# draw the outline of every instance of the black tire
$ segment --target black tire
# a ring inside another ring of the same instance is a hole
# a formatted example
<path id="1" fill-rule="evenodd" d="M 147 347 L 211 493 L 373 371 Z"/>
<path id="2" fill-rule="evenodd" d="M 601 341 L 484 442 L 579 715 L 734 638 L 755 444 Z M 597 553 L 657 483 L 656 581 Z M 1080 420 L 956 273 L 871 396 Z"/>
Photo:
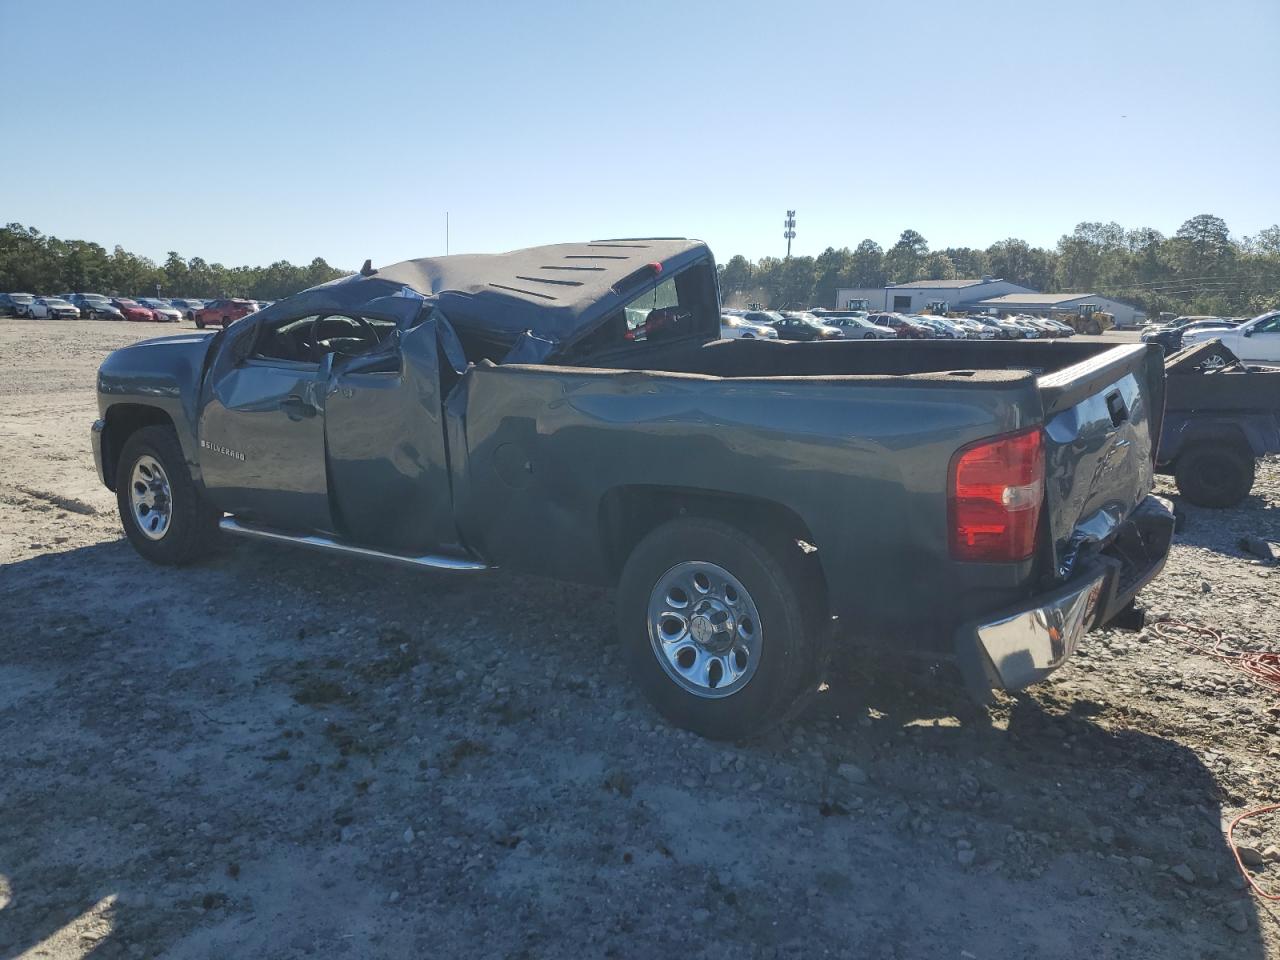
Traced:
<path id="1" fill-rule="evenodd" d="M 196 318 L 194 322 L 198 329 L 205 329 L 205 322 L 200 318 Z"/>
<path id="2" fill-rule="evenodd" d="M 1238 505 L 1249 493 L 1255 480 L 1255 460 L 1249 451 L 1231 443 L 1208 442 L 1195 445 L 1178 456 L 1174 471 L 1176 484 L 1180 493 L 1191 503 L 1205 507 L 1220 508 Z"/>
<path id="3" fill-rule="evenodd" d="M 862 339 L 877 339 L 876 334 L 872 332 L 868 332 L 863 335 Z"/>
<path id="4" fill-rule="evenodd" d="M 129 436 L 121 453 L 116 473 L 116 490 L 119 513 L 126 535 L 138 553 L 151 562 L 164 565 L 179 565 L 189 563 L 211 552 L 217 540 L 219 513 L 207 505 L 189 472 L 177 437 L 171 427 L 147 425 Z M 168 530 L 158 539 L 152 539 L 143 533 L 133 512 L 131 485 L 134 467 L 142 457 L 151 457 L 158 461 L 168 480 L 171 502 Z"/>
<path id="5" fill-rule="evenodd" d="M 753 536 L 723 521 L 687 516 L 667 523 L 648 534 L 632 551 L 621 574 L 617 600 L 618 629 L 624 656 L 634 680 L 656 709 L 673 724 L 712 739 L 739 739 L 759 734 L 779 722 L 801 697 L 817 687 L 825 644 L 820 632 L 824 623 L 798 572 L 798 562 L 788 562 L 781 547 L 772 550 Z M 651 593 L 668 571 L 685 561 L 700 561 L 717 565 L 737 579 L 747 591 L 758 613 L 761 644 L 756 670 L 739 690 L 718 698 L 703 697 L 687 691 L 669 676 L 650 640 L 649 607 Z"/>

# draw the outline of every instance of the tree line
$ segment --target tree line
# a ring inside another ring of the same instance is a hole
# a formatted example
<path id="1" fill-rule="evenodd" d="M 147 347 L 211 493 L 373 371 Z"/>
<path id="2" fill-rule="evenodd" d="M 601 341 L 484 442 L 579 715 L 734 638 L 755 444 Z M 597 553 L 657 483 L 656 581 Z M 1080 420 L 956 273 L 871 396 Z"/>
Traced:
<path id="1" fill-rule="evenodd" d="M 725 305 L 740 306 L 754 301 L 777 309 L 835 305 L 836 289 L 874 287 L 925 279 L 999 277 L 1038 291 L 1093 293 L 1129 302 L 1153 315 L 1158 312 L 1248 315 L 1280 305 L 1280 225 L 1272 226 L 1251 237 L 1233 238 L 1222 218 L 1206 214 L 1189 218 L 1171 238 L 1152 228 L 1128 230 L 1115 223 L 1085 222 L 1048 250 L 1011 237 L 983 249 L 956 246 L 933 251 L 918 231 L 907 229 L 887 251 L 868 238 L 852 249 L 828 247 L 820 256 L 766 257 L 754 262 L 738 254 L 720 265 L 720 285 Z M 59 239 L 15 222 L 0 228 L 0 291 L 46 293 L 90 291 L 113 295 L 160 296 L 279 298 L 350 273 L 317 257 L 304 267 L 280 260 L 267 266 L 227 266 L 170 252 L 162 264 L 115 246 L 111 252 L 91 241 Z"/>
<path id="2" fill-rule="evenodd" d="M 116 296 L 157 296 L 176 297 L 212 298 L 230 296 L 274 300 L 353 272 L 332 267 L 319 256 L 303 267 L 281 260 L 266 266 L 226 266 L 196 257 L 185 259 L 177 252 L 170 252 L 162 265 L 117 246 L 110 252 L 98 244 L 81 240 L 63 240 L 15 222 L 0 228 L 0 291 L 45 294 L 72 292 L 93 292 Z"/>
<path id="3" fill-rule="evenodd" d="M 1164 311 L 1186 314 L 1251 315 L 1280 305 L 1280 225 L 1272 226 L 1251 237 L 1233 238 L 1222 218 L 1206 214 L 1187 219 L 1171 238 L 1152 228 L 1127 230 L 1116 223 L 1084 222 L 1059 240 L 1054 249 L 1035 247 L 1014 237 L 981 249 L 957 246 L 933 251 L 918 231 L 907 229 L 888 251 L 868 238 L 852 249 L 828 247 L 820 256 L 766 257 L 754 262 L 738 254 L 719 266 L 722 298 L 728 307 L 757 303 L 777 309 L 834 305 L 838 288 L 873 288 L 916 280 L 997 277 L 1046 293 L 1067 292 L 1096 294 L 1135 304 L 1151 315 Z"/>

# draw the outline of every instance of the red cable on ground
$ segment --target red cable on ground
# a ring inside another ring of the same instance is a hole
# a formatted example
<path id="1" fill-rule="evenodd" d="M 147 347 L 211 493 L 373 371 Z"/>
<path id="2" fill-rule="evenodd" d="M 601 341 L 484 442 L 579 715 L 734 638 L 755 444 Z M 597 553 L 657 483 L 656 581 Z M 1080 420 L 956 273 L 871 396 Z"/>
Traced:
<path id="1" fill-rule="evenodd" d="M 1198 652 L 1229 664 L 1275 693 L 1280 694 L 1280 652 L 1242 652 L 1222 649 L 1224 638 L 1220 632 L 1212 628 L 1180 621 L 1158 621 L 1153 626 L 1153 632 L 1162 639 L 1177 641 Z M 1280 902 L 1280 895 L 1265 892 L 1244 865 L 1233 836 L 1235 827 L 1245 819 L 1280 810 L 1280 804 L 1272 804 L 1244 811 L 1233 819 L 1226 832 L 1226 837 L 1239 870 L 1250 888 L 1263 899 Z M 1213 640 L 1212 646 L 1206 646 L 1191 639 L 1195 635 Z M 1185 633 L 1174 632 L 1174 627 L 1183 629 Z"/>
<path id="2" fill-rule="evenodd" d="M 1240 822 L 1251 817 L 1265 813 L 1280 810 L 1280 804 L 1272 804 L 1245 811 L 1234 818 L 1227 830 L 1227 838 L 1238 867 L 1249 886 L 1261 897 L 1270 901 L 1280 901 L 1280 894 L 1272 894 L 1264 891 L 1244 865 L 1237 847 L 1233 838 L 1233 831 Z"/>
<path id="3" fill-rule="evenodd" d="M 1210 627 L 1170 620 L 1156 622 L 1153 626 L 1153 632 L 1162 639 L 1177 641 L 1205 655 L 1230 664 L 1276 694 L 1280 694 L 1280 652 L 1244 652 L 1222 649 L 1224 638 L 1220 632 Z M 1192 639 L 1188 636 L 1172 631 L 1175 627 L 1184 629 L 1188 633 L 1213 640 L 1213 646 L 1207 646 Z"/>

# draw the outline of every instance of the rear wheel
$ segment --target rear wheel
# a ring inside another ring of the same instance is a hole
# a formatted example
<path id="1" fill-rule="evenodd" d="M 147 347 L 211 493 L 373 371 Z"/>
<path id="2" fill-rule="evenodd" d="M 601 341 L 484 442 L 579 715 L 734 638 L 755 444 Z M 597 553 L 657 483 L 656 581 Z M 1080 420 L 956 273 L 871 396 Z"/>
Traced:
<path id="1" fill-rule="evenodd" d="M 194 322 L 198 329 L 205 329 L 205 323 L 203 319 L 199 317 L 196 317 Z"/>
<path id="2" fill-rule="evenodd" d="M 136 550 L 146 559 L 158 564 L 178 565 L 190 562 L 209 552 L 215 543 L 219 514 L 206 504 L 188 469 L 176 434 L 170 427 L 148 426 L 133 433 L 125 443 L 117 466 L 116 487 L 118 507 L 125 533 Z"/>
<path id="3" fill-rule="evenodd" d="M 795 568 L 753 536 L 719 520 L 691 517 L 673 520 L 654 530 L 634 549 L 623 570 L 618 591 L 618 623 L 621 642 L 632 676 L 656 709 L 672 723 L 713 739 L 733 739 L 760 733 L 779 721 L 794 703 L 817 683 L 822 645 L 817 629 L 808 621 L 802 600 L 807 594 Z"/>
<path id="4" fill-rule="evenodd" d="M 1255 462 L 1250 452 L 1232 444 L 1211 442 L 1199 444 L 1180 454 L 1175 467 L 1175 479 L 1179 492 L 1191 502 L 1199 506 L 1219 508 L 1233 506 L 1242 501 L 1251 490 L 1255 476 Z"/>

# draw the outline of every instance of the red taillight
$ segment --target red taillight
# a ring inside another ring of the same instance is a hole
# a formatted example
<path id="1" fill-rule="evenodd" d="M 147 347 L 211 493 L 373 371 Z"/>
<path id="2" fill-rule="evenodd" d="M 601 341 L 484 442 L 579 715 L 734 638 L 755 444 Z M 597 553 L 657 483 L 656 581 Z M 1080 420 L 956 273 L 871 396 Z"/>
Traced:
<path id="1" fill-rule="evenodd" d="M 1044 451 L 1041 429 L 1036 429 L 977 442 L 959 450 L 951 462 L 949 497 L 949 528 L 951 556 L 956 560 L 982 562 L 1014 562 L 1027 559 L 1034 552 L 1040 511 L 1044 495 Z"/>

